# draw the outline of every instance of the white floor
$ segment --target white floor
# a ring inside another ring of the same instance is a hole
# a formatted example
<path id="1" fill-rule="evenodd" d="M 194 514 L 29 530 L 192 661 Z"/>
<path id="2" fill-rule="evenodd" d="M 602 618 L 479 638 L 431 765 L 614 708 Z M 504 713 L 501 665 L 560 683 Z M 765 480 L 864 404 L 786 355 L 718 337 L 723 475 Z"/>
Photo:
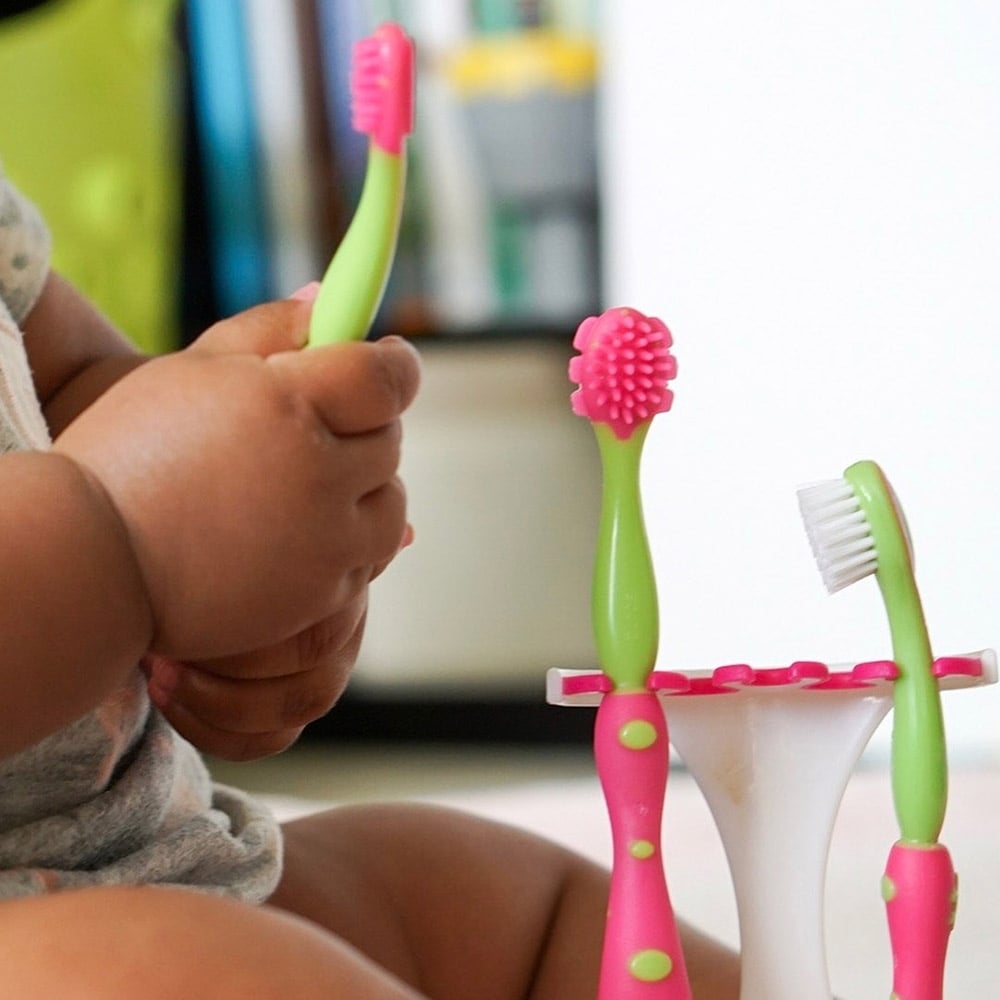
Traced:
<path id="1" fill-rule="evenodd" d="M 610 839 L 603 802 L 588 756 L 578 751 L 414 749 L 320 750 L 313 748 L 252 767 L 220 768 L 219 776 L 265 794 L 281 816 L 287 817 L 337 802 L 378 799 L 411 798 L 443 803 L 538 831 L 606 864 L 610 857 Z M 883 1000 L 890 992 L 891 970 L 879 884 L 885 857 L 895 833 L 888 777 L 882 768 L 869 766 L 853 776 L 842 804 L 830 854 L 826 896 L 828 961 L 833 989 L 842 1000 Z M 953 767 L 948 815 L 942 839 L 951 850 L 962 883 L 958 919 L 949 950 L 946 997 L 950 1000 L 1000 996 L 1000 910 L 996 895 L 1000 885 L 1000 763 Z M 674 771 L 669 780 L 663 843 L 669 884 L 676 912 L 735 946 L 738 942 L 737 920 L 724 854 L 713 822 L 699 791 L 687 772 Z"/>

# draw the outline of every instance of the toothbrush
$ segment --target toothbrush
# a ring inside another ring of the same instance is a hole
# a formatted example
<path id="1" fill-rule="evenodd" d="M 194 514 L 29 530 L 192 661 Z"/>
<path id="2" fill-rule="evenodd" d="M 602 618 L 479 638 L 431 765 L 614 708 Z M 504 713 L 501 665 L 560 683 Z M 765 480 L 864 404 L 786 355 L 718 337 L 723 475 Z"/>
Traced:
<path id="1" fill-rule="evenodd" d="M 569 376 L 579 387 L 572 395 L 573 412 L 592 421 L 602 461 L 603 489 L 592 598 L 593 628 L 600 666 L 611 684 L 597 711 L 594 742 L 596 766 L 607 805 L 612 832 L 613 858 L 608 911 L 597 1000 L 690 1000 L 691 995 L 683 953 L 667 887 L 661 853 L 661 823 L 669 761 L 669 743 L 665 716 L 657 695 L 648 687 L 658 646 L 658 612 L 654 574 L 643 521 L 639 484 L 640 455 L 653 416 L 670 408 L 673 396 L 666 384 L 677 374 L 670 333 L 660 320 L 628 308 L 616 308 L 582 322 L 572 344 L 581 354 L 570 361 Z"/>
<path id="2" fill-rule="evenodd" d="M 394 255 L 402 213 L 406 174 L 405 136 L 411 132 L 413 119 L 414 65 L 412 42 L 398 25 L 392 22 L 381 25 L 375 33 L 354 45 L 351 83 L 352 123 L 357 131 L 369 134 L 368 157 L 361 197 L 351 222 L 324 275 L 313 309 L 308 342 L 313 345 L 363 339 L 367 335 L 384 293 Z"/>
<path id="3" fill-rule="evenodd" d="M 929 638 L 914 575 L 910 540 L 903 512 L 886 477 L 875 463 L 864 460 L 847 468 L 842 479 L 809 487 L 799 492 L 799 501 L 808 534 L 826 587 L 832 593 L 873 573 L 879 585 L 886 610 L 898 676 L 893 686 L 892 787 L 900 837 L 891 850 L 882 884 L 893 956 L 893 1000 L 941 1000 L 948 938 L 953 925 L 957 895 L 957 881 L 947 849 L 938 842 L 947 800 L 947 763 L 942 712 Z"/>

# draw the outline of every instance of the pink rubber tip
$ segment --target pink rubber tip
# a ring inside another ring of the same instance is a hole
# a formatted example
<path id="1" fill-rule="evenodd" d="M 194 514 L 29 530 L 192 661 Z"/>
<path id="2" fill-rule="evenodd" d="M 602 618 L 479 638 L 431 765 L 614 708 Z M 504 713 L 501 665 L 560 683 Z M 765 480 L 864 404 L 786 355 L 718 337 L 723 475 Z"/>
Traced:
<path id="1" fill-rule="evenodd" d="M 572 343 L 581 354 L 570 361 L 569 377 L 580 386 L 571 396 L 573 412 L 590 420 L 608 425 L 619 439 L 628 439 L 637 428 L 657 414 L 669 410 L 673 401 L 673 394 L 666 384 L 677 375 L 676 360 L 670 351 L 672 337 L 666 325 L 658 318 L 646 316 L 635 309 L 618 307 L 582 321 Z"/>
<path id="2" fill-rule="evenodd" d="M 414 63 L 412 42 L 397 24 L 390 22 L 380 26 L 374 34 L 357 42 L 354 48 L 351 86 L 352 102 L 352 125 L 357 131 L 368 134 L 380 148 L 394 155 L 402 153 L 404 137 L 413 131 Z"/>

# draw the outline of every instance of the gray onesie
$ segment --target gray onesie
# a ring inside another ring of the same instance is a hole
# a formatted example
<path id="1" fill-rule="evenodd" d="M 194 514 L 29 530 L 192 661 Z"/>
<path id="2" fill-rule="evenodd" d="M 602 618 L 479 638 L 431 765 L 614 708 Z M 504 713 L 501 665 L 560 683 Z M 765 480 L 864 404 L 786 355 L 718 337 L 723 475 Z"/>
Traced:
<path id="1" fill-rule="evenodd" d="M 0 900 L 91 884 L 175 883 L 261 902 L 273 891 L 280 873 L 280 831 L 270 812 L 241 792 L 213 784 L 196 749 L 180 737 L 150 703 L 138 665 L 126 685 L 100 706 L 65 729 L 0 762 Z M 31 379 L 19 324 L 35 302 L 47 275 L 49 236 L 37 212 L 0 174 L 0 452 L 47 449 L 50 440 Z"/>

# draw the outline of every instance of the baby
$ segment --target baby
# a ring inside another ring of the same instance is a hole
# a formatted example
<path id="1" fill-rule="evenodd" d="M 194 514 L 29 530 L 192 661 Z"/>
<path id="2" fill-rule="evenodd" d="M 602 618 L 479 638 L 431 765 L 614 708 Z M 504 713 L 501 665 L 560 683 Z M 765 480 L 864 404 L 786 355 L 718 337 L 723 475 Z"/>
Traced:
<path id="1" fill-rule="evenodd" d="M 399 477 L 400 417 L 417 392 L 420 365 L 412 348 L 397 338 L 303 350 L 315 286 L 216 324 L 182 352 L 146 359 L 66 281 L 48 269 L 48 234 L 35 209 L 0 175 L 0 572 L 5 599 L 0 604 L 0 958 L 6 995 L 24 1000 L 200 997 L 349 1000 L 583 1000 L 594 996 L 607 894 L 607 873 L 563 849 L 519 831 L 446 810 L 410 805 L 344 807 L 281 826 L 249 795 L 213 784 L 198 752 L 245 760 L 283 750 L 339 699 L 361 642 L 368 586 L 410 538 Z M 736 1000 L 739 985 L 736 958 L 695 932 L 685 931 L 687 961 L 698 1000 Z"/>

